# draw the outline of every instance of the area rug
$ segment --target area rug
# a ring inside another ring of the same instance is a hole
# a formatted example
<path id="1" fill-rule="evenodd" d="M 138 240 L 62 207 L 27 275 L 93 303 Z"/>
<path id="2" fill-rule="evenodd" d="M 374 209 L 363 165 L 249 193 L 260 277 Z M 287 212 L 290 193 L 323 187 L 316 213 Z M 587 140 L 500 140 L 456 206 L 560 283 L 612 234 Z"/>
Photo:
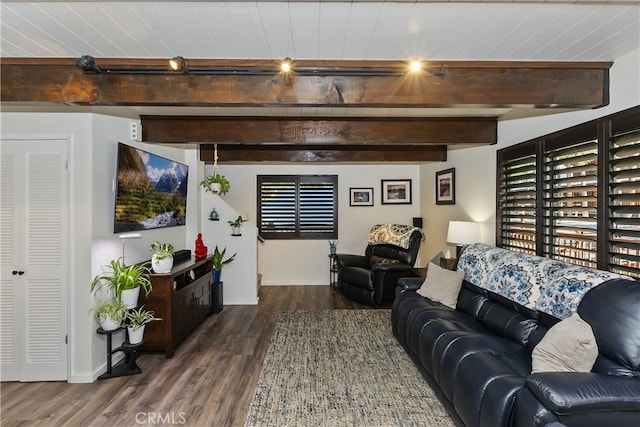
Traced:
<path id="1" fill-rule="evenodd" d="M 414 364 L 392 335 L 390 316 L 391 310 L 329 310 L 282 312 L 279 317 L 264 362 L 255 393 L 245 421 L 245 427 L 270 426 L 412 426 L 448 427 L 454 424 Z"/>

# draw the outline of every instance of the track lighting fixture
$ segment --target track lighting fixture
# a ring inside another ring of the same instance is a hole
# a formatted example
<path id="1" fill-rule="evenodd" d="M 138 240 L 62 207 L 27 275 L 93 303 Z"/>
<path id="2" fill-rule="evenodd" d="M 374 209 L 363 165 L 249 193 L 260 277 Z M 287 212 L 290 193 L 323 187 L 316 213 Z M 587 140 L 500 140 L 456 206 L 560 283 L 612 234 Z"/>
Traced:
<path id="1" fill-rule="evenodd" d="M 189 69 L 187 64 L 185 60 L 182 56 L 176 56 L 169 60 L 169 64 L 170 68 L 174 71 L 180 71 L 184 73 L 188 73 Z"/>
<path id="2" fill-rule="evenodd" d="M 281 71 L 285 73 L 289 73 L 291 70 L 291 58 L 287 57 L 282 62 L 280 66 Z"/>
<path id="3" fill-rule="evenodd" d="M 410 62 L 409 68 L 411 72 L 416 72 L 421 70 L 422 68 L 422 63 L 419 59 L 415 59 Z"/>
<path id="4" fill-rule="evenodd" d="M 389 68 L 372 68 L 368 67 L 358 68 L 343 68 L 338 66 L 319 68 L 299 66 L 293 67 L 291 58 L 287 57 L 275 67 L 267 67 L 269 66 L 237 68 L 230 66 L 214 68 L 189 66 L 188 62 L 183 56 L 177 56 L 170 59 L 168 67 L 137 66 L 105 67 L 98 66 L 91 55 L 84 55 L 77 59 L 76 64 L 84 73 L 111 74 L 166 74 L 179 72 L 190 75 L 200 74 L 205 75 L 273 75 L 279 72 L 286 73 L 293 73 L 297 76 L 316 76 L 320 77 L 331 76 L 401 76 L 407 74 L 407 69 L 396 66 Z M 418 60 L 411 62 L 409 70 L 414 71 L 424 70 L 427 76 L 444 75 L 444 64 L 441 65 L 439 70 L 425 70 L 422 62 Z"/>
<path id="5" fill-rule="evenodd" d="M 104 71 L 100 67 L 96 65 L 95 60 L 92 56 L 88 55 L 84 55 L 77 59 L 76 64 L 81 69 L 86 72 L 92 72 L 101 73 Z"/>

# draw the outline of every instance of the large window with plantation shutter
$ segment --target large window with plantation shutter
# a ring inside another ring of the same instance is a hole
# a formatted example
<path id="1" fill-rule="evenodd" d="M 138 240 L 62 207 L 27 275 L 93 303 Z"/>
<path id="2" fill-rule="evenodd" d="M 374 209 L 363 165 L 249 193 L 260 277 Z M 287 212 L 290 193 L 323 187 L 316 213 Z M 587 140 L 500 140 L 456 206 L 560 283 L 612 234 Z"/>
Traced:
<path id="1" fill-rule="evenodd" d="M 336 175 L 259 175 L 258 180 L 258 197 L 257 206 L 258 226 L 260 235 L 266 239 L 336 239 L 338 235 L 337 195 L 338 179 Z"/>
<path id="2" fill-rule="evenodd" d="M 500 150 L 497 156 L 497 245 L 511 250 L 534 254 L 579 265 L 607 270 L 640 278 L 640 106 L 628 110 Z"/>
<path id="3" fill-rule="evenodd" d="M 543 237 L 542 254 L 547 257 L 592 268 L 597 267 L 597 197 L 598 193 L 597 164 L 598 147 L 596 138 L 582 142 L 574 143 L 544 152 L 543 199 L 542 219 Z"/>
<path id="4" fill-rule="evenodd" d="M 514 251 L 535 254 L 536 247 L 536 153 L 523 154 L 519 153 L 502 161 L 498 176 L 498 183 L 499 217 L 501 221 L 501 228 L 499 234 L 501 246 Z"/>
<path id="5" fill-rule="evenodd" d="M 640 130 L 633 130 L 614 134 L 610 141 L 609 202 L 609 239 L 610 249 L 609 264 L 612 271 L 631 275 L 640 279 Z"/>

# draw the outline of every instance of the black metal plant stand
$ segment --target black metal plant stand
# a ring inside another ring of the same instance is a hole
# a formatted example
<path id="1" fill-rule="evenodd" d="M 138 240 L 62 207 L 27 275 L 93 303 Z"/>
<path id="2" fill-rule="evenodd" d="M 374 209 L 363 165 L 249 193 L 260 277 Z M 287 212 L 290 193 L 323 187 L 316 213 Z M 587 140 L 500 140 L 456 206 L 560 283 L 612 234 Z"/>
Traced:
<path id="1" fill-rule="evenodd" d="M 121 327 L 111 331 L 106 331 L 99 327 L 96 332 L 101 335 L 106 335 L 107 339 L 107 371 L 98 377 L 99 380 L 103 379 L 126 376 L 139 374 L 143 371 L 136 365 L 137 349 L 144 343 L 130 344 L 129 339 L 126 329 Z M 112 350 L 112 335 L 121 331 L 125 330 L 126 337 L 125 341 L 118 347 Z M 121 351 L 125 354 L 125 358 L 119 362 L 114 366 L 112 366 L 112 355 L 120 351 Z"/>

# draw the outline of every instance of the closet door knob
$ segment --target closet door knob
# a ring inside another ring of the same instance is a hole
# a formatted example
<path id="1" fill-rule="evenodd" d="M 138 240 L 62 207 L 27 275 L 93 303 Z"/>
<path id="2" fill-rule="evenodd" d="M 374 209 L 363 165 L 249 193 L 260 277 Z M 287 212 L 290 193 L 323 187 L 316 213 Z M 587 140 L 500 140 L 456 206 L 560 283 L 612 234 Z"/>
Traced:
<path id="1" fill-rule="evenodd" d="M 23 271 L 19 271 L 18 274 L 19 275 L 21 276 L 22 275 L 26 272 Z"/>

